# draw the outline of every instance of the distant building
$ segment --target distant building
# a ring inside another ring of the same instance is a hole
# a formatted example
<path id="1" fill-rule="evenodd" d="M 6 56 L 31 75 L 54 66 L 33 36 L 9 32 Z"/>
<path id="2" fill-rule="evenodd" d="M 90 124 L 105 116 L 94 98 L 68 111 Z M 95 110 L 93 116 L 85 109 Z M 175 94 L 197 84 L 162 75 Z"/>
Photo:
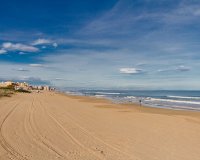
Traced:
<path id="1" fill-rule="evenodd" d="M 0 85 L 0 87 L 5 87 L 5 83 L 3 82 L 1 82 Z"/>
<path id="2" fill-rule="evenodd" d="M 0 88 L 3 87 L 1 88 L 6 87 L 11 87 L 16 90 L 39 90 L 52 91 L 56 89 L 54 88 L 49 87 L 51 86 L 32 86 L 25 82 L 17 82 L 7 81 L 5 82 L 0 82 Z"/>
<path id="3" fill-rule="evenodd" d="M 11 81 L 5 81 L 7 82 L 2 82 L 0 83 L 0 87 L 14 87 L 16 83 L 15 83 Z"/>
<path id="4" fill-rule="evenodd" d="M 50 89 L 50 86 L 45 86 L 44 85 L 43 90 L 50 91 L 51 87 Z"/>
<path id="5" fill-rule="evenodd" d="M 4 83 L 8 86 L 12 86 L 16 84 L 15 83 L 11 81 L 7 81 Z"/>
<path id="6" fill-rule="evenodd" d="M 37 89 L 39 90 L 43 90 L 45 88 L 42 86 L 38 86 Z"/>
<path id="7" fill-rule="evenodd" d="M 29 90 L 30 88 L 29 84 L 25 82 L 17 82 L 15 86 L 15 90 L 21 90 L 19 89 L 25 90 Z"/>

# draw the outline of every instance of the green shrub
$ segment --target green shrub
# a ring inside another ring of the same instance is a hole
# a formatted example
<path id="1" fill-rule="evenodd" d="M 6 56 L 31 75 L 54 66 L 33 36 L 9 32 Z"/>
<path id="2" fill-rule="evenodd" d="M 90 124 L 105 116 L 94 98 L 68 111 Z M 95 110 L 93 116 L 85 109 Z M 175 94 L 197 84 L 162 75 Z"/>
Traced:
<path id="1" fill-rule="evenodd" d="M 14 90 L 12 89 L 4 88 L 0 88 L 0 97 L 10 97 L 14 92 Z"/>
<path id="2" fill-rule="evenodd" d="M 16 92 L 25 93 L 31 93 L 31 92 L 27 90 L 19 89 L 20 90 L 16 90 Z"/>

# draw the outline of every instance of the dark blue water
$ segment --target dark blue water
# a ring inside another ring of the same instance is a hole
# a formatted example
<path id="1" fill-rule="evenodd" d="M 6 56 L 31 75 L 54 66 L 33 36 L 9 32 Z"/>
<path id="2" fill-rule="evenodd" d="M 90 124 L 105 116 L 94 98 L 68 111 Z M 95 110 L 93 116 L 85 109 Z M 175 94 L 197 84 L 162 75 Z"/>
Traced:
<path id="1" fill-rule="evenodd" d="M 163 108 L 177 109 L 194 110 L 200 111 L 200 91 L 178 91 L 172 90 L 174 91 L 164 90 L 150 90 L 152 91 L 146 90 L 75 90 L 71 90 L 67 92 L 69 93 L 88 96 L 102 97 L 110 99 L 118 103 L 139 103 L 139 101 L 142 101 L 142 104 L 147 106 Z"/>

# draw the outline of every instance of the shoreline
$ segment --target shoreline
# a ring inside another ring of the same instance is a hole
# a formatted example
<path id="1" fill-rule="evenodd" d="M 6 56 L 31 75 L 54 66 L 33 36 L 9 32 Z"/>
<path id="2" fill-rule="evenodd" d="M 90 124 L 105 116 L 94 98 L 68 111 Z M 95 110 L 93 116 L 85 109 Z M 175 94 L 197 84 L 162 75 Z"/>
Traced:
<path id="1" fill-rule="evenodd" d="M 145 92 L 147 91 L 145 89 L 144 92 L 138 94 L 137 91 L 133 91 L 132 95 L 123 91 L 113 92 L 115 91 L 104 92 L 100 90 L 101 91 L 93 91 L 87 92 L 89 91 L 83 92 L 70 91 L 64 92 L 63 90 L 63 93 L 77 96 L 85 96 L 89 97 L 102 98 L 110 100 L 114 103 L 119 104 L 136 104 L 140 105 L 140 101 L 141 101 L 143 106 L 155 108 L 162 108 L 176 110 L 184 110 L 191 111 L 200 112 L 200 97 L 195 97 L 191 95 L 191 97 L 187 96 L 179 96 L 183 93 L 179 93 L 180 95 L 174 96 L 169 96 L 169 93 L 161 93 L 158 92 L 157 94 L 153 96 L 144 94 L 150 94 Z M 184 98 L 182 99 L 172 99 L 167 97 Z M 114 96 L 116 95 L 122 95 L 120 96 Z M 101 94 L 99 96 L 99 93 L 103 93 Z M 151 91 L 151 92 L 155 92 L 155 91 Z M 171 94 L 173 95 L 173 93 L 170 93 Z M 143 94 L 145 95 L 141 95 L 141 94 Z"/>
<path id="2" fill-rule="evenodd" d="M 136 103 L 116 103 L 111 99 L 104 97 L 99 97 L 83 95 L 73 95 L 68 93 L 62 92 L 56 92 L 59 94 L 72 98 L 78 99 L 82 99 L 87 101 L 91 101 L 95 103 L 101 102 L 110 104 L 111 105 L 114 107 L 120 108 L 131 109 L 142 112 L 151 113 L 169 114 L 180 115 L 191 116 L 189 115 L 193 116 L 193 115 L 198 117 L 199 119 L 200 117 L 200 111 L 196 110 L 179 109 L 156 107 L 145 105 L 140 105 Z"/>
<path id="3" fill-rule="evenodd" d="M 200 113 L 200 110 L 190 109 L 184 108 L 186 109 L 180 108 L 175 108 L 159 107 L 151 105 L 143 104 L 142 103 L 141 107 L 139 103 L 129 102 L 131 103 L 120 103 L 116 102 L 110 98 L 108 97 L 99 97 L 87 95 L 79 95 L 73 94 L 62 92 L 59 91 L 58 93 L 68 96 L 73 97 L 73 96 L 76 97 L 85 98 L 83 97 L 88 98 L 99 100 L 106 101 L 110 103 L 118 105 L 127 106 L 141 108 L 149 108 L 156 109 L 167 110 L 167 111 L 169 110 L 180 112 L 178 111 L 183 112 L 188 112 L 186 111 L 191 112 Z"/>

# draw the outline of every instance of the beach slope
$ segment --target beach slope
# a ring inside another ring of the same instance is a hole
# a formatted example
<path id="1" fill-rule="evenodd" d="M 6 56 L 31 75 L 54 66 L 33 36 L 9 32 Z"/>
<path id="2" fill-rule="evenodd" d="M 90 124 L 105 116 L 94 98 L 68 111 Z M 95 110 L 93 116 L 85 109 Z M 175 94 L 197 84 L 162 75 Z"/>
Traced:
<path id="1" fill-rule="evenodd" d="M 109 160 L 200 160 L 200 113 L 188 111 L 178 111 L 141 107 L 134 105 L 121 105 L 113 104 L 107 100 L 74 96 L 68 96 L 57 93 L 49 92 L 43 93 L 19 94 L 13 96 L 0 99 L 0 160 L 6 160 L 10 159 L 17 160 Z"/>

